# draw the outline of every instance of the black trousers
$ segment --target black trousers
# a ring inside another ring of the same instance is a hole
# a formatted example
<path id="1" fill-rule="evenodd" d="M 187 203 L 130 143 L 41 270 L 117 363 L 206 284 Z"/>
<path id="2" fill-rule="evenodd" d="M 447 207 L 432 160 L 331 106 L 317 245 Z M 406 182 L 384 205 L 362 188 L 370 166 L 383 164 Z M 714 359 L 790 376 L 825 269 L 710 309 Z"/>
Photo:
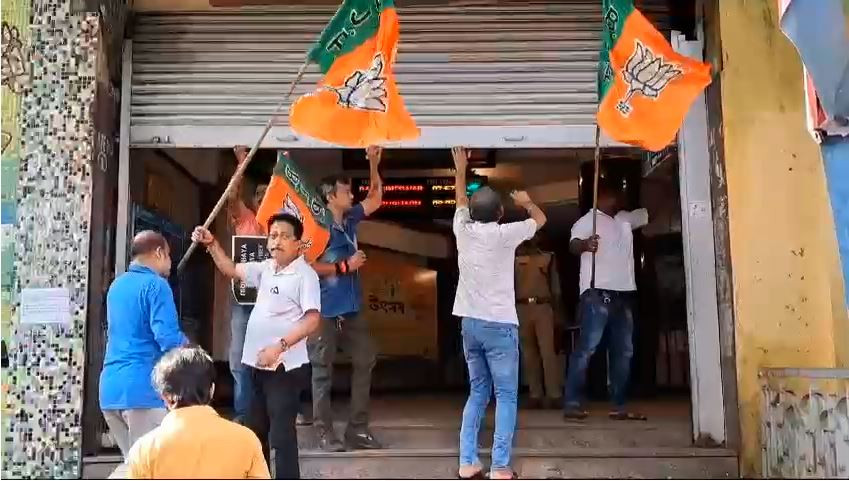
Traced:
<path id="1" fill-rule="evenodd" d="M 299 479 L 300 475 L 296 423 L 296 418 L 299 408 L 299 396 L 303 386 L 305 368 L 303 366 L 287 372 L 281 364 L 274 372 L 250 368 L 253 385 L 253 393 L 247 423 L 251 430 L 255 433 L 262 443 L 263 451 L 273 479 Z"/>

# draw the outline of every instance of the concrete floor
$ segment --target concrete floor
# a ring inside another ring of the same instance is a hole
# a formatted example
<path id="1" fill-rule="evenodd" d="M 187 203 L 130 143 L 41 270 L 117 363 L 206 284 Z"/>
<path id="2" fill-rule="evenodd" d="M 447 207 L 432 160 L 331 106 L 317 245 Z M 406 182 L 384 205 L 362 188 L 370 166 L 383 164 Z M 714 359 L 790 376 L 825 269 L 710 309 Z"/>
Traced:
<path id="1" fill-rule="evenodd" d="M 465 399 L 465 395 L 383 396 L 372 400 L 372 424 L 378 426 L 459 426 Z M 649 424 L 661 426 L 667 429 L 678 427 L 683 430 L 690 430 L 690 404 L 688 399 L 680 397 L 633 401 L 629 406 L 630 410 L 639 412 L 647 416 Z M 546 427 L 571 424 L 564 421 L 560 410 L 533 410 L 523 409 L 520 400 L 519 418 L 518 422 L 520 427 Z M 589 418 L 578 423 L 585 425 L 621 426 L 624 422 L 610 420 L 607 416 L 609 405 L 601 402 L 588 404 Z M 346 420 L 346 406 L 335 406 L 336 420 Z M 494 413 L 495 403 L 493 399 L 488 408 L 488 420 L 491 420 Z"/>
<path id="2" fill-rule="evenodd" d="M 689 447 L 690 428 L 690 406 L 687 398 L 679 398 L 635 401 L 630 405 L 630 409 L 644 414 L 650 419 L 645 422 L 627 422 L 610 420 L 607 416 L 609 406 L 604 403 L 593 403 L 589 405 L 590 417 L 583 421 L 564 421 L 559 410 L 529 410 L 519 408 L 518 428 L 527 434 L 517 438 L 517 449 L 535 449 L 537 443 L 533 443 L 534 437 L 551 437 L 550 432 L 606 432 L 605 436 L 587 438 L 597 442 L 586 449 L 621 448 L 617 443 L 608 440 L 630 437 L 644 440 L 649 448 L 654 440 L 664 439 L 667 447 L 674 446 L 684 449 Z M 422 429 L 444 430 L 449 438 L 455 439 L 466 397 L 461 394 L 448 395 L 407 395 L 377 396 L 372 402 L 372 427 L 377 431 L 391 434 L 393 430 L 402 430 L 410 434 L 399 437 L 395 433 L 396 447 L 412 450 L 426 447 L 416 445 Z M 89 458 L 84 461 L 83 479 L 102 479 L 107 476 L 115 478 L 124 477 L 124 470 L 120 463 L 120 456 L 111 455 Z M 347 406 L 345 400 L 335 403 L 336 420 L 342 425 L 347 418 Z M 491 402 L 484 430 L 492 425 L 495 405 Z M 532 445 L 519 447 L 522 439 L 530 441 Z M 222 416 L 229 416 L 229 409 L 220 409 Z M 303 432 L 309 432 L 309 428 L 301 428 Z"/>

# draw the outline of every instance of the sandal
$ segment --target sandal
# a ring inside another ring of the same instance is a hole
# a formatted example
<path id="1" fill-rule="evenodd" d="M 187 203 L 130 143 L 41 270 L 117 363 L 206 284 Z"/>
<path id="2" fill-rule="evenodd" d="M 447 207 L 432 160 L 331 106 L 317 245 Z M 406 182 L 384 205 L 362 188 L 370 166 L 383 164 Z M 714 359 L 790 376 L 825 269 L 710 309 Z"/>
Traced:
<path id="1" fill-rule="evenodd" d="M 469 468 L 474 468 L 477 470 L 471 473 L 473 474 L 462 473 L 464 466 L 458 471 L 457 478 L 463 480 L 472 480 L 485 479 L 483 468 L 479 466 L 466 466 Z"/>
<path id="2" fill-rule="evenodd" d="M 624 421 L 647 421 L 647 417 L 641 414 L 624 411 L 611 411 L 609 414 L 609 418 L 613 420 Z"/>
<path id="3" fill-rule="evenodd" d="M 491 480 L 501 480 L 518 479 L 518 474 L 515 470 L 509 469 L 501 469 L 493 471 L 492 470 L 488 473 L 487 478 Z M 500 473 L 498 474 L 494 476 L 494 473 Z M 508 477 L 502 477 L 504 476 L 510 476 Z"/>
<path id="4" fill-rule="evenodd" d="M 587 418 L 589 414 L 588 412 L 577 408 L 568 408 L 564 411 L 563 416 L 565 420 L 583 420 Z"/>

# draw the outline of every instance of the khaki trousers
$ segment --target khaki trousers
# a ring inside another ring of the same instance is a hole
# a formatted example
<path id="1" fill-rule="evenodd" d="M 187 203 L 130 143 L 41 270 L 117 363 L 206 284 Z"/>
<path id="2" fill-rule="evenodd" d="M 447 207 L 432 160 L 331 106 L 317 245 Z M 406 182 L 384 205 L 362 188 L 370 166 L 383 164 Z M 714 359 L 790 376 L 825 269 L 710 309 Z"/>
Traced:
<path id="1" fill-rule="evenodd" d="M 520 320 L 520 336 L 524 375 L 529 385 L 530 397 L 534 399 L 540 399 L 544 396 L 555 399 L 561 398 L 562 394 L 561 380 L 563 375 L 559 360 L 554 350 L 554 314 L 551 304 L 518 304 L 517 309 Z M 543 391 L 543 378 L 545 391 Z"/>
<path id="2" fill-rule="evenodd" d="M 106 410 L 102 411 L 111 436 L 119 448 L 126 462 L 130 449 L 137 440 L 149 432 L 158 427 L 167 414 L 165 407 L 161 408 L 118 410 Z"/>

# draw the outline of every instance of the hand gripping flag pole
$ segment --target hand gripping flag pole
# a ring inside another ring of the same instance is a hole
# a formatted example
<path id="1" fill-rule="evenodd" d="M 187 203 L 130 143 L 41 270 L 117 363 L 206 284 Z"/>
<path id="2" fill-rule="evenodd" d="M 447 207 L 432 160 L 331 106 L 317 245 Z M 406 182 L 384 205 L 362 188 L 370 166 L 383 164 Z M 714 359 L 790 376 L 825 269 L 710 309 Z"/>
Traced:
<path id="1" fill-rule="evenodd" d="M 244 160 L 238 167 L 231 178 L 225 190 L 219 199 L 203 225 L 203 227 L 208 229 L 224 205 L 231 192 L 239 183 L 250 162 L 260 147 L 262 143 L 272 127 L 275 119 L 279 114 L 293 93 L 297 85 L 302 78 L 309 64 L 309 59 L 307 59 L 300 68 L 297 73 L 291 84 L 288 92 L 281 102 L 277 105 L 267 122 L 259 138 Z M 189 258 L 197 246 L 197 242 L 193 241 L 181 259 L 177 267 L 178 274 L 183 270 Z"/>
<path id="2" fill-rule="evenodd" d="M 595 133 L 594 164 L 593 181 L 592 225 L 592 235 L 591 239 L 595 237 L 597 233 L 597 210 L 598 196 L 600 165 L 600 127 L 596 122 Z M 595 289 L 596 269 L 596 251 L 592 252 L 590 288 Z"/>

